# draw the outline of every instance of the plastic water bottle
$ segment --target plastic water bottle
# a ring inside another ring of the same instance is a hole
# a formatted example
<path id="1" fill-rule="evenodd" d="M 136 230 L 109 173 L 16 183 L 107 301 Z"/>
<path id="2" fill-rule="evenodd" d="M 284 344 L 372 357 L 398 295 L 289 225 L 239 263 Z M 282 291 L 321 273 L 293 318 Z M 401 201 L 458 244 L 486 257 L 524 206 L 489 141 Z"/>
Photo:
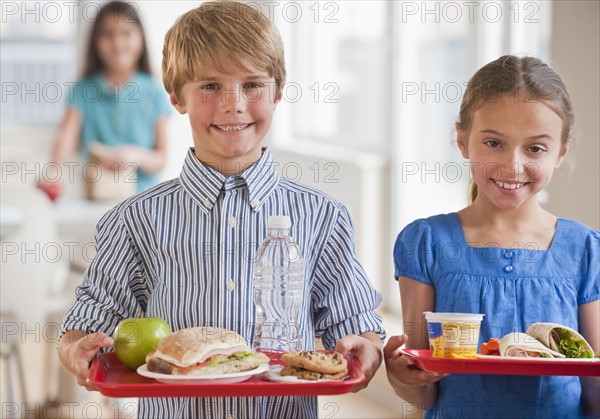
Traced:
<path id="1" fill-rule="evenodd" d="M 287 216 L 269 216 L 268 221 L 268 235 L 258 250 L 255 260 L 253 290 L 256 307 L 256 323 L 253 346 L 255 350 L 262 351 L 277 352 L 298 351 L 302 349 L 302 335 L 299 323 L 300 311 L 304 295 L 304 264 L 300 247 L 296 244 L 290 235 L 291 219 Z"/>

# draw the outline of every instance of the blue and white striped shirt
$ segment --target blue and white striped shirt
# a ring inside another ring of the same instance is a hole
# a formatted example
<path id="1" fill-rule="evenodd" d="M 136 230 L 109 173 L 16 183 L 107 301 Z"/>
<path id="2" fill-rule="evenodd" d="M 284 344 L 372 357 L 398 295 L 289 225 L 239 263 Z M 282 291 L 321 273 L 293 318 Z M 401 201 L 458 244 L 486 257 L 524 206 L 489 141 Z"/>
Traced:
<path id="1" fill-rule="evenodd" d="M 164 318 L 174 330 L 198 326 L 214 326 L 237 331 L 249 342 L 253 340 L 255 313 L 252 288 L 254 254 L 267 233 L 267 217 L 271 215 L 289 215 L 292 221 L 291 235 L 302 249 L 305 262 L 305 294 L 300 321 L 306 349 L 314 349 L 316 336 L 322 338 L 325 348 L 334 348 L 337 341 L 344 336 L 372 331 L 384 336 L 380 318 L 375 311 L 382 297 L 371 285 L 355 254 L 352 224 L 346 208 L 323 193 L 279 176 L 275 170 L 270 151 L 266 148 L 260 160 L 240 174 L 228 178 L 197 160 L 192 148 L 188 153 L 180 177 L 161 184 L 118 205 L 101 219 L 96 230 L 97 254 L 76 292 L 77 300 L 65 317 L 63 331 L 79 329 L 89 332 L 101 331 L 110 335 L 123 318 L 134 317 L 141 313 Z M 316 397 L 255 398 L 140 398 L 139 418 L 194 417 L 316 417 L 318 412 Z"/>

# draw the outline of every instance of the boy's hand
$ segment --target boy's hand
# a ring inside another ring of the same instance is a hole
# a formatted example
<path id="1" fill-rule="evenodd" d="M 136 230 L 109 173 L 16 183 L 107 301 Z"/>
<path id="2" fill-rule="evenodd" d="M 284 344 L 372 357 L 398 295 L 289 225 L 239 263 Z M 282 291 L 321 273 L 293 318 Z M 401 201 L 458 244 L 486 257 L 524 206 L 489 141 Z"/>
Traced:
<path id="1" fill-rule="evenodd" d="M 89 334 L 85 334 L 81 331 L 71 331 L 64 335 L 59 346 L 59 356 L 62 364 L 69 372 L 75 376 L 79 385 L 84 387 L 88 390 L 98 390 L 88 384 L 89 368 L 92 361 L 101 348 L 106 348 L 113 345 L 113 339 L 107 335 L 101 332 Z"/>
<path id="2" fill-rule="evenodd" d="M 388 379 L 394 388 L 403 386 L 408 387 L 422 386 L 434 383 L 449 374 L 443 374 L 425 371 L 420 369 L 414 365 L 416 363 L 410 357 L 404 356 L 400 353 L 400 349 L 406 342 L 407 338 L 406 334 L 401 336 L 392 336 L 389 340 L 384 349 L 384 355 Z"/>
<path id="3" fill-rule="evenodd" d="M 381 364 L 382 358 L 382 343 L 378 335 L 373 332 L 368 332 L 359 336 L 355 335 L 349 335 L 339 340 L 336 345 L 335 350 L 345 355 L 350 352 L 360 363 L 366 379 L 363 383 L 356 385 L 353 389 L 354 393 L 366 387 Z"/>

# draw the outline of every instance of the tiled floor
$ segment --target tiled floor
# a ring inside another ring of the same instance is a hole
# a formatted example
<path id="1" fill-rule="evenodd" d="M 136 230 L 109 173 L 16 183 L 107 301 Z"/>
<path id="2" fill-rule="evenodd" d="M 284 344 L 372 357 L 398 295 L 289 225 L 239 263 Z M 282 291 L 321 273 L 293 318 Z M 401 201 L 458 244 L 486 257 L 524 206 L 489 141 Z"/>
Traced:
<path id="1" fill-rule="evenodd" d="M 393 410 L 362 393 L 325 397 L 319 397 L 319 417 L 324 419 L 329 418 L 335 419 L 368 418 L 399 418 L 403 417 L 401 411 Z"/>

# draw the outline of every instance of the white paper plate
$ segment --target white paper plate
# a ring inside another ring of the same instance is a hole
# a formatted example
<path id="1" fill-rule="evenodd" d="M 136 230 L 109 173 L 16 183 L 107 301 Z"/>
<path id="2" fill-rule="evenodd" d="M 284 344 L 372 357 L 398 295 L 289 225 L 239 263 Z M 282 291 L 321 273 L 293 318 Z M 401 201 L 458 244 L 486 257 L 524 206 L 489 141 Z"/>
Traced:
<path id="1" fill-rule="evenodd" d="M 227 384 L 241 382 L 247 380 L 253 376 L 269 370 L 269 364 L 262 364 L 258 367 L 252 370 L 237 373 L 197 376 L 199 375 L 178 375 L 164 374 L 148 371 L 145 364 L 137 368 L 137 373 L 145 377 L 156 379 L 157 381 L 168 384 Z"/>

